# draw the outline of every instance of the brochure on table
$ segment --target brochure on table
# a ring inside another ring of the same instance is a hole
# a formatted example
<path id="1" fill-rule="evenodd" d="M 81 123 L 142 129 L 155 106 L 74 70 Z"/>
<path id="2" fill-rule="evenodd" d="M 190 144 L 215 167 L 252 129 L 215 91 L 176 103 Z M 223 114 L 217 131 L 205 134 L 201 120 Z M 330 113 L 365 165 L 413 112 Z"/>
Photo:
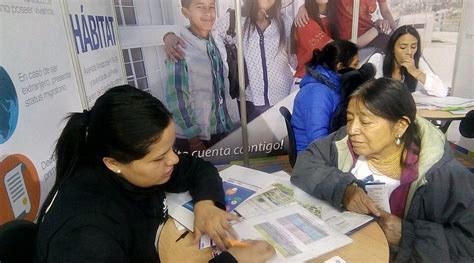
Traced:
<path id="1" fill-rule="evenodd" d="M 220 172 L 226 192 L 226 205 L 232 207 L 227 211 L 232 211 L 235 207 L 235 211 L 246 219 L 256 216 L 270 213 L 274 210 L 283 208 L 296 202 L 340 232 L 345 234 L 349 234 L 373 220 L 372 216 L 345 211 L 339 211 L 326 202 L 313 197 L 291 184 L 289 175 L 284 172 L 279 172 L 270 174 L 247 168 L 240 166 L 234 165 Z M 179 194 L 173 193 L 167 193 L 167 198 L 170 216 L 189 230 L 193 231 L 194 215 L 190 203 L 192 199 L 188 192 Z"/>
<path id="2" fill-rule="evenodd" d="M 256 192 L 266 188 L 273 182 L 273 176 L 269 174 L 252 169 L 246 168 L 241 166 L 233 165 L 219 173 L 223 181 L 223 187 L 225 192 L 226 210 L 230 212 L 241 203 L 248 198 L 254 195 Z M 189 230 L 193 231 L 194 217 L 193 211 L 192 198 L 188 191 L 185 193 L 167 193 L 168 210 L 171 217 L 172 217 Z"/>
<path id="3" fill-rule="evenodd" d="M 275 256 L 267 262 L 302 262 L 339 248 L 352 242 L 352 239 L 336 230 L 297 203 L 294 203 L 282 209 L 272 211 L 271 216 L 267 214 L 248 218 L 239 223 L 234 225 L 234 229 L 239 233 L 241 239 L 263 239 L 267 241 L 274 247 L 277 252 Z"/>
<path id="4" fill-rule="evenodd" d="M 273 210 L 285 207 L 296 202 L 313 214 L 340 232 L 346 234 L 348 234 L 373 220 L 373 217 L 367 215 L 355 213 L 347 211 L 339 211 L 326 202 L 313 197 L 291 184 L 290 180 L 290 176 L 280 176 L 274 181 L 272 185 L 251 198 L 250 198 L 236 208 L 237 212 L 247 219 L 256 216 L 271 213 Z"/>

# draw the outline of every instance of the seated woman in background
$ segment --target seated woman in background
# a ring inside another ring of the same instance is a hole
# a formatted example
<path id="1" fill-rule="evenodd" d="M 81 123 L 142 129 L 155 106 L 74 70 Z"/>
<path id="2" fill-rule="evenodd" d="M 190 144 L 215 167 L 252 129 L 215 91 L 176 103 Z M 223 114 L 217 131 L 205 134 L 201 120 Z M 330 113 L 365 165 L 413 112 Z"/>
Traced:
<path id="1" fill-rule="evenodd" d="M 382 78 L 364 83 L 351 95 L 347 113 L 347 126 L 328 136 L 311 144 L 305 151 L 299 153 L 290 181 L 313 196 L 330 202 L 334 207 L 354 212 L 374 215 L 385 234 L 391 249 L 391 258 L 397 262 L 472 262 L 474 258 L 474 175 L 454 158 L 444 134 L 427 120 L 416 116 L 416 107 L 413 99 L 403 83 L 389 78 Z"/>
<path id="2" fill-rule="evenodd" d="M 175 127 L 170 114 L 159 100 L 144 91 L 125 85 L 110 89 L 98 98 L 91 110 L 72 114 L 58 140 L 55 153 L 57 157 L 56 182 L 40 213 L 35 262 L 159 262 L 157 235 L 168 216 L 168 208 L 164 192 L 191 192 L 194 204 L 194 237 L 196 243 L 202 234 L 207 234 L 224 250 L 227 238 L 232 236 L 233 230 L 227 220 L 239 219 L 225 211 L 224 194 L 221 180 L 216 169 L 209 163 L 189 155 L 176 155 L 172 147 L 175 140 Z M 268 243 L 261 241 L 248 241 L 249 246 L 244 248 L 233 247 L 214 259 L 213 262 L 247 262 L 251 259 L 263 262 L 274 254 L 273 249 Z"/>
<path id="3" fill-rule="evenodd" d="M 403 25 L 394 31 L 390 38 L 384 54 L 377 53 L 371 56 L 368 62 L 372 63 L 377 67 L 376 79 L 382 76 L 392 78 L 404 82 L 408 89 L 412 92 L 419 90 L 423 91 L 429 95 L 440 97 L 444 97 L 448 95 L 448 90 L 439 77 L 433 73 L 431 69 L 422 58 L 420 35 L 414 27 L 410 25 Z"/>
<path id="4" fill-rule="evenodd" d="M 296 54 L 297 58 L 297 65 L 295 75 L 298 78 L 302 78 L 306 71 L 305 64 L 312 59 L 314 49 L 321 49 L 332 40 L 332 35 L 335 29 L 332 19 L 334 18 L 330 17 L 331 12 L 331 5 L 328 4 L 328 0 L 305 0 L 304 5 L 305 9 L 308 10 L 308 16 L 309 18 L 307 24 L 297 27 L 295 21 L 292 26 L 291 33 L 291 45 L 292 53 Z"/>
<path id="5" fill-rule="evenodd" d="M 295 135 L 296 143 L 298 152 L 305 149 L 308 145 L 316 139 L 323 137 L 329 134 L 329 128 L 331 117 L 340 103 L 340 95 L 341 95 L 339 70 L 349 67 L 356 68 L 359 62 L 357 47 L 352 42 L 343 40 L 336 40 L 329 43 L 321 50 L 315 50 L 312 60 L 308 63 L 307 72 L 300 84 L 300 89 L 295 97 L 291 122 Z"/>

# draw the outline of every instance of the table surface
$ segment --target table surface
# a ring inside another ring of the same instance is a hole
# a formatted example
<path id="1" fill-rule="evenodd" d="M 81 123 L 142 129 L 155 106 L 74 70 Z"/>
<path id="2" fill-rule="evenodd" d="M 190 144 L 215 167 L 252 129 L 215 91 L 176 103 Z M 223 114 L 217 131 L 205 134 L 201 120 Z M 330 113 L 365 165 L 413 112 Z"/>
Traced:
<path id="1" fill-rule="evenodd" d="M 389 258 L 389 249 L 387 241 L 383 232 L 376 222 L 372 222 L 350 236 L 354 241 L 350 244 L 309 261 L 310 263 L 322 262 L 334 256 L 339 256 L 347 262 L 388 262 Z M 172 219 L 170 219 L 165 224 L 160 235 L 159 242 L 159 252 L 160 258 L 162 263 L 173 262 L 208 262 L 211 258 L 211 253 L 210 249 L 199 250 L 197 246 L 193 244 L 193 235 L 189 234 L 184 238 L 176 242 L 176 240 L 185 230 L 178 231 Z"/>
<path id="2" fill-rule="evenodd" d="M 448 111 L 438 110 L 419 109 L 417 109 L 417 114 L 429 120 L 460 120 L 464 118 L 466 114 L 452 114 L 452 113 Z M 471 108 L 467 108 L 467 112 L 471 110 L 474 110 L 474 107 L 469 107 Z"/>

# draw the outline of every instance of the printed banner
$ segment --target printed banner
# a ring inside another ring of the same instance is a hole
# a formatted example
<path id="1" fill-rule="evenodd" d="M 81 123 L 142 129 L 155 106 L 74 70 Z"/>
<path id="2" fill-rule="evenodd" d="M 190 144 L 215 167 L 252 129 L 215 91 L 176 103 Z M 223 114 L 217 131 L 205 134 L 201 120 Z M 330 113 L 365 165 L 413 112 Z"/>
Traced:
<path id="1" fill-rule="evenodd" d="M 68 112 L 82 111 L 78 93 L 78 87 L 70 52 L 61 9 L 59 2 L 49 0 L 37 1 L 0 0 L 0 23 L 2 28 L 0 46 L 0 212 L 0 224 L 16 218 L 34 219 L 42 202 L 49 191 L 55 179 L 55 159 L 53 155 L 54 146 L 64 124 L 62 121 Z"/>
<path id="2" fill-rule="evenodd" d="M 118 38 L 117 33 L 117 24 L 115 18 L 113 5 L 112 1 L 77 0 L 68 0 L 66 5 L 68 12 L 66 19 L 73 41 L 73 53 L 77 54 L 81 74 L 89 107 L 92 107 L 97 98 L 110 88 L 118 85 L 125 84 L 125 80 L 123 68 L 123 61 L 120 48 L 117 42 Z"/>

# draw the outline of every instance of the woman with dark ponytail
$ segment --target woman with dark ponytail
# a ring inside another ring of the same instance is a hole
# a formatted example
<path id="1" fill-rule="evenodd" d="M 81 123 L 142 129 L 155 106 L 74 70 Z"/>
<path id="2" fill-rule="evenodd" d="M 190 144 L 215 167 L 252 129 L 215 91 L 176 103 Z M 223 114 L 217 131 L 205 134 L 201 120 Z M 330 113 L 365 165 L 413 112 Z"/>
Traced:
<path id="1" fill-rule="evenodd" d="M 347 125 L 323 139 L 314 142 L 304 151 L 299 154 L 291 178 L 292 182 L 306 192 L 331 204 L 338 209 L 345 209 L 352 212 L 373 215 L 384 233 L 390 248 L 390 262 L 474 262 L 474 175 L 453 157 L 450 144 L 443 133 L 426 119 L 416 116 L 416 108 L 414 100 L 407 88 L 402 82 L 389 78 L 383 78 L 364 82 L 350 97 L 347 112 Z"/>
<path id="2" fill-rule="evenodd" d="M 160 101 L 144 91 L 125 85 L 110 89 L 100 97 L 90 111 L 72 114 L 58 140 L 55 153 L 57 157 L 56 182 L 40 213 L 35 262 L 159 262 L 155 240 L 159 226 L 163 224 L 169 215 L 164 192 L 190 192 L 193 198 L 195 219 L 194 226 L 195 242 L 203 234 L 209 235 L 222 249 L 226 248 L 226 240 L 233 231 L 228 221 L 238 219 L 225 211 L 224 194 L 221 180 L 216 169 L 209 163 L 188 155 L 176 155 L 172 147 L 175 140 L 175 127 L 170 114 Z M 261 241 L 249 241 L 249 248 L 231 248 L 214 260 L 219 263 L 250 256 L 264 260 L 272 255 L 268 243 Z"/>
<path id="3" fill-rule="evenodd" d="M 296 144 L 298 152 L 304 149 L 314 140 L 328 135 L 331 117 L 340 103 L 340 97 L 341 93 L 340 84 L 340 71 L 347 68 L 356 68 L 359 62 L 357 46 L 350 41 L 342 40 L 336 40 L 325 45 L 322 50 L 315 49 L 311 61 L 305 66 L 307 67 L 306 74 L 300 83 L 300 89 L 295 98 L 291 123 L 295 134 Z"/>

